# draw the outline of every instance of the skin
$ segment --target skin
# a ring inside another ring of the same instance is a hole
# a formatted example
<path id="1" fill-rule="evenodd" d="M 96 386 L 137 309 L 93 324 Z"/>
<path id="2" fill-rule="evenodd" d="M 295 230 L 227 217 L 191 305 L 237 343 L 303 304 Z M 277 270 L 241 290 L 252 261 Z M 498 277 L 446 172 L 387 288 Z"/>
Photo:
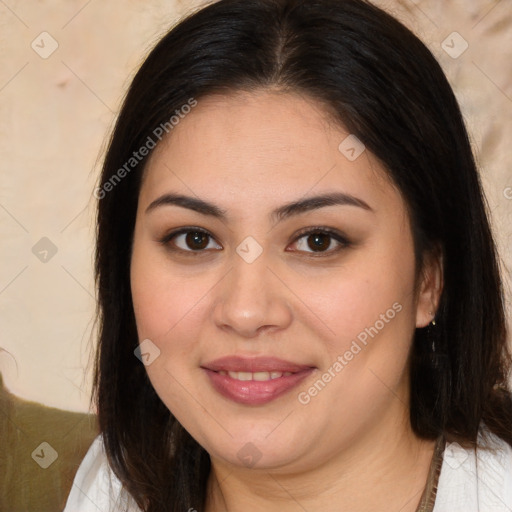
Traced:
<path id="1" fill-rule="evenodd" d="M 204 97 L 155 150 L 148 163 L 140 192 L 131 264 L 131 286 L 139 339 L 151 339 L 161 353 L 146 369 L 155 391 L 188 432 L 209 452 L 212 461 L 206 510 L 297 511 L 382 510 L 415 511 L 427 478 L 435 442 L 419 439 L 411 430 L 408 405 L 408 358 L 415 328 L 428 325 L 437 306 L 442 288 L 441 261 L 428 257 L 416 289 L 412 234 L 405 203 L 377 160 L 367 149 L 352 162 L 337 148 L 350 132 L 331 121 L 320 103 L 307 97 L 271 90 Z M 271 355 L 316 368 L 313 374 L 296 388 L 265 405 L 239 405 L 216 393 L 200 366 L 221 356 L 232 355 Z M 402 308 L 306 405 L 299 402 L 297 393 L 308 390 L 350 347 L 356 336 L 374 324 L 397 302 Z M 336 205 L 308 211 L 276 223 L 269 219 L 269 212 L 286 203 L 333 190 L 350 194 L 368 203 L 372 211 L 350 205 Z M 210 201 L 227 211 L 228 219 L 221 220 L 171 204 L 145 211 L 154 200 L 171 191 Z M 297 234 L 300 229 L 319 226 L 341 231 L 351 243 L 346 247 L 327 237 L 319 257 L 310 238 Z M 159 241 L 172 230 L 183 227 L 202 228 L 212 236 L 189 244 L 183 234 L 164 244 Z M 262 250 L 261 255 L 249 264 L 235 250 L 248 235 L 256 239 Z M 255 445 L 261 457 L 252 468 L 242 462 L 236 454 L 248 443 Z M 189 255 L 202 243 L 202 254 Z"/>

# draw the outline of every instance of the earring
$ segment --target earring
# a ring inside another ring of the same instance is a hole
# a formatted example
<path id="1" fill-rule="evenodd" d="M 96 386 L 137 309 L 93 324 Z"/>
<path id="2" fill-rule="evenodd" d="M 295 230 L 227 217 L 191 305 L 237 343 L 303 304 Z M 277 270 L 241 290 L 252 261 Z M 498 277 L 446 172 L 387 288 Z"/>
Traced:
<path id="1" fill-rule="evenodd" d="M 430 311 L 429 314 L 431 315 L 432 319 L 431 323 L 428 326 L 430 331 L 431 324 L 433 326 L 435 326 L 436 325 L 434 313 Z M 436 350 L 435 347 L 435 343 L 433 335 L 432 337 L 432 341 L 431 348 L 432 346 L 432 351 L 434 354 Z"/>

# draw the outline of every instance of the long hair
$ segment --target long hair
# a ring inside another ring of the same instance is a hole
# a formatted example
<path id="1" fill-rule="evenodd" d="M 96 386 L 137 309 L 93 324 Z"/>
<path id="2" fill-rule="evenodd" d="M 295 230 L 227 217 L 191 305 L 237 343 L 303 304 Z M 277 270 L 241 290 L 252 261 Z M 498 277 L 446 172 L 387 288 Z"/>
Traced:
<path id="1" fill-rule="evenodd" d="M 436 248 L 442 254 L 444 285 L 433 333 L 436 351 L 432 353 L 428 329 L 416 329 L 410 359 L 410 420 L 416 435 L 429 440 L 441 435 L 462 445 L 475 445 L 481 423 L 512 446 L 512 402 L 507 382 L 512 360 L 508 349 L 503 292 L 496 250 L 488 218 L 489 214 L 464 122 L 455 96 L 439 64 L 423 43 L 400 22 L 365 0 L 220 0 L 192 13 L 175 25 L 155 46 L 132 81 L 111 136 L 98 189 L 97 243 L 95 268 L 98 291 L 99 344 L 96 357 L 94 387 L 100 426 L 110 466 L 143 511 L 203 509 L 210 462 L 207 452 L 189 435 L 157 396 L 140 361 L 133 355 L 138 342 L 130 288 L 130 257 L 141 178 L 148 156 L 134 158 L 133 154 L 156 138 L 157 128 L 164 126 L 172 138 L 169 119 L 193 98 L 197 102 L 209 94 L 270 89 L 301 93 L 322 103 L 340 123 L 358 137 L 381 162 L 404 199 L 410 215 L 418 273 L 426 254 Z"/>

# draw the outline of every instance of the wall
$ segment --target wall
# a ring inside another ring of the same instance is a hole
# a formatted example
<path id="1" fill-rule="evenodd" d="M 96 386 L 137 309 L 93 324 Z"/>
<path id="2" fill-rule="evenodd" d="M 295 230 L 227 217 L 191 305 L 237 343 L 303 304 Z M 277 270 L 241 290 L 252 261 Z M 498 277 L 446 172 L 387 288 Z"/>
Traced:
<path id="1" fill-rule="evenodd" d="M 92 266 L 95 201 L 92 195 L 105 141 L 131 76 L 148 50 L 170 25 L 200 2 L 113 0 L 53 0 L 27 1 L 6 0 L 0 2 L 0 178 L 0 348 L 0 366 L 6 386 L 16 395 L 63 409 L 82 411 L 88 410 L 91 376 L 89 356 L 94 345 L 94 289 Z M 512 138 L 512 3 L 501 0 L 407 0 L 378 2 L 400 18 L 426 42 L 447 73 L 463 109 L 477 155 L 507 278 L 509 308 L 512 261 L 511 239 L 512 233 L 512 155 L 509 142 Z"/>

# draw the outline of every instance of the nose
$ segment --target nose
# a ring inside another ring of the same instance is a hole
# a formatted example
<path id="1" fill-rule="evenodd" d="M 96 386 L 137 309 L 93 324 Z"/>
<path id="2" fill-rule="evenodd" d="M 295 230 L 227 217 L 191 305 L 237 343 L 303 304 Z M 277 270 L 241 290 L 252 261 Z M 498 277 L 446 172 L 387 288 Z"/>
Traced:
<path id="1" fill-rule="evenodd" d="M 233 266 L 225 277 L 216 288 L 217 292 L 216 302 L 213 315 L 216 325 L 223 330 L 230 330 L 245 338 L 254 338 L 264 331 L 284 329 L 289 326 L 292 320 L 292 312 L 287 298 L 291 293 L 275 270 L 269 269 L 269 263 L 264 253 L 250 264 L 236 254 L 233 257 Z"/>

